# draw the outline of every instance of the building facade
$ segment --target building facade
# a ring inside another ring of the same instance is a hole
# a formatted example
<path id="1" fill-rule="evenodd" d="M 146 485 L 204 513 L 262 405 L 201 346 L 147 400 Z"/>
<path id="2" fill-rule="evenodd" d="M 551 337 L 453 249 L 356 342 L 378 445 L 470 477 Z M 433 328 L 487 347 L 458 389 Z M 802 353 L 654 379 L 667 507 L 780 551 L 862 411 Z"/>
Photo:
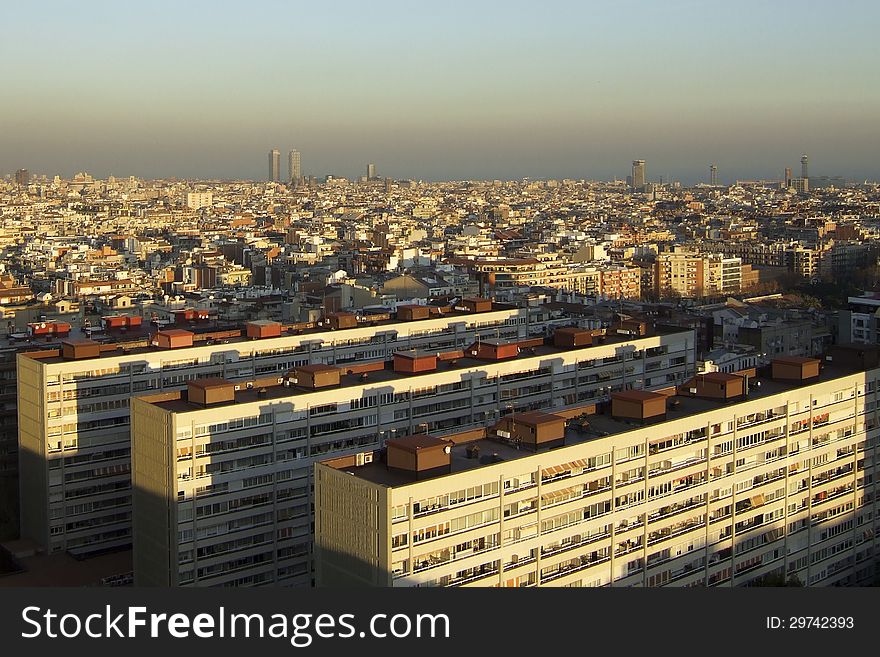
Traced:
<path id="1" fill-rule="evenodd" d="M 272 149 L 269 153 L 269 180 L 272 182 L 280 182 L 280 151 L 277 149 Z"/>
<path id="2" fill-rule="evenodd" d="M 339 314 L 317 329 L 281 333 L 281 325 L 274 322 L 252 322 L 248 331 L 227 331 L 221 335 L 197 334 L 179 329 L 159 332 L 156 344 L 142 342 L 100 344 L 86 340 L 70 340 L 60 348 L 17 354 L 18 418 L 22 534 L 49 552 L 64 551 L 85 555 L 131 544 L 131 475 L 130 396 L 181 389 L 193 380 L 220 376 L 236 382 L 274 381 L 295 365 L 330 364 L 350 367 L 363 363 L 382 363 L 401 349 L 453 350 L 465 347 L 477 338 L 522 338 L 542 334 L 554 323 L 572 323 L 570 319 L 553 317 L 543 309 L 494 308 L 483 312 L 458 312 L 411 321 L 358 321 L 354 315 Z"/>
<path id="3" fill-rule="evenodd" d="M 645 188 L 646 182 L 646 165 L 645 160 L 634 160 L 632 163 L 632 171 L 631 175 L 632 187 L 633 191 L 641 191 Z"/>
<path id="4" fill-rule="evenodd" d="M 313 464 L 330 457 L 351 457 L 380 449 L 386 441 L 402 434 L 425 432 L 462 439 L 479 435 L 487 424 L 503 416 L 550 407 L 561 414 L 603 402 L 615 391 L 670 387 L 694 372 L 693 332 L 676 330 L 643 337 L 607 334 L 602 344 L 582 346 L 585 329 L 559 332 L 565 347 L 545 346 L 543 341 L 482 340 L 462 352 L 443 355 L 409 351 L 395 354 L 394 370 L 369 371 L 367 378 L 333 368 L 319 370 L 300 368 L 285 384 L 256 391 L 236 390 L 230 382 L 218 381 L 216 403 L 191 384 L 187 391 L 135 398 L 132 403 L 133 471 L 135 504 L 134 547 L 136 582 L 139 586 L 308 585 L 311 579 Z"/>
<path id="5" fill-rule="evenodd" d="M 288 155 L 289 175 L 289 181 L 291 185 L 296 185 L 302 180 L 301 159 L 301 155 L 299 151 L 294 149 L 290 151 Z"/>
<path id="6" fill-rule="evenodd" d="M 658 422 L 641 421 L 625 407 L 591 417 L 587 432 L 566 430 L 564 447 L 535 452 L 513 449 L 503 435 L 480 446 L 497 457 L 486 462 L 467 453 L 471 446 L 451 445 L 445 462 L 435 455 L 427 477 L 414 476 L 415 466 L 392 466 L 391 451 L 357 463 L 339 459 L 318 464 L 315 471 L 317 586 L 585 586 L 741 586 L 782 577 L 813 586 L 872 584 L 877 576 L 876 444 L 879 427 L 877 386 L 880 370 L 819 373 L 819 360 L 791 359 L 778 365 L 789 380 L 776 381 L 777 364 L 759 389 L 733 374 L 706 374 L 688 382 L 675 397 L 659 400 Z M 648 409 L 648 399 L 628 399 L 629 407 Z"/>

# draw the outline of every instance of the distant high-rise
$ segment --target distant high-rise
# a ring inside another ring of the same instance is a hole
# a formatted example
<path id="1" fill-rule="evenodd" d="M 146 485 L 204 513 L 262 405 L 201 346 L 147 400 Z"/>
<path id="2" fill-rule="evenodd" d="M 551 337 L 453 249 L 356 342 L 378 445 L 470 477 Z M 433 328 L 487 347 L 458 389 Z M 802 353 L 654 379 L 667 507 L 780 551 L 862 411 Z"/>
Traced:
<path id="1" fill-rule="evenodd" d="M 717 166 L 713 163 L 710 167 L 710 183 L 713 187 L 717 185 Z"/>
<path id="2" fill-rule="evenodd" d="M 801 158 L 801 178 L 808 179 L 808 157 L 805 153 Z"/>
<path id="3" fill-rule="evenodd" d="M 289 172 L 289 180 L 292 185 L 296 185 L 300 182 L 302 177 L 301 168 L 301 156 L 298 150 L 295 149 L 290 151 L 288 156 Z"/>
<path id="4" fill-rule="evenodd" d="M 646 179 L 646 164 L 645 160 L 634 160 L 632 163 L 632 189 L 635 191 L 641 191 L 645 187 Z"/>
<path id="5" fill-rule="evenodd" d="M 28 185 L 30 180 L 30 175 L 28 169 L 18 169 L 15 174 L 15 181 L 18 186 L 24 187 Z"/>
<path id="6" fill-rule="evenodd" d="M 785 186 L 786 188 L 791 187 L 791 182 L 793 178 L 792 171 L 791 167 L 786 167 L 785 170 Z"/>
<path id="7" fill-rule="evenodd" d="M 376 175 L 375 164 L 370 162 L 367 166 L 367 176 L 368 180 L 372 180 L 375 176 Z"/>
<path id="8" fill-rule="evenodd" d="M 272 149 L 269 153 L 269 180 L 275 182 L 280 182 L 280 151 L 277 149 Z"/>

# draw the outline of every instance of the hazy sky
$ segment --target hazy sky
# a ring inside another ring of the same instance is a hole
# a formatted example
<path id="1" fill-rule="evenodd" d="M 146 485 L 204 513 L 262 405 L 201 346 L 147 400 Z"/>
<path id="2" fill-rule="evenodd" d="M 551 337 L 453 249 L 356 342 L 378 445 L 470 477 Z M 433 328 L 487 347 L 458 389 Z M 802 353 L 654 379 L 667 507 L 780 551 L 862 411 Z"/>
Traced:
<path id="1" fill-rule="evenodd" d="M 562 177 L 607 179 L 628 175 L 631 159 L 646 159 L 648 179 L 674 177 L 689 183 L 707 179 L 709 163 L 716 162 L 721 181 L 750 177 L 781 177 L 785 165 L 798 170 L 801 153 L 810 154 L 811 174 L 880 179 L 880 2 L 792 0 L 719 2 L 695 0 L 573 2 L 388 1 L 112 1 L 1 2 L 0 10 L 0 175 L 22 167 L 52 175 L 87 171 L 97 176 L 266 178 L 268 150 L 280 148 L 284 177 L 288 149 L 301 150 L 304 174 L 358 176 L 374 161 L 379 175 L 427 179 Z"/>

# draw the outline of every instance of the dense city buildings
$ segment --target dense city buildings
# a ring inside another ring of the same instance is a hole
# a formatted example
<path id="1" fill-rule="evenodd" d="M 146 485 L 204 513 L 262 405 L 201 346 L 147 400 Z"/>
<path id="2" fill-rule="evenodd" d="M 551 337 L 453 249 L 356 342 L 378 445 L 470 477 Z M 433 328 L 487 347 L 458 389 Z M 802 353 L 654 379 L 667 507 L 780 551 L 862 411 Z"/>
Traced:
<path id="1" fill-rule="evenodd" d="M 485 453 L 501 433 L 565 430 L 552 450 L 580 450 L 567 462 L 592 457 L 591 449 L 629 434 L 618 427 L 591 442 L 572 438 L 584 422 L 599 428 L 618 394 L 674 393 L 683 409 L 697 404 L 682 387 L 696 375 L 757 373 L 765 392 L 774 388 L 772 377 L 759 375 L 781 358 L 820 359 L 829 375 L 837 369 L 836 345 L 878 345 L 876 313 L 880 186 L 827 176 L 722 183 L 710 168 L 710 183 L 684 187 L 675 181 L 647 181 L 644 160 L 634 161 L 629 181 L 549 180 L 429 182 L 379 177 L 371 164 L 358 179 L 303 174 L 299 151 L 288 152 L 288 180 L 281 180 L 279 149 L 269 152 L 269 181 L 98 179 L 84 172 L 68 178 L 19 171 L 0 180 L 0 379 L 6 380 L 0 412 L 0 541 L 19 540 L 9 549 L 30 559 L 86 559 L 134 550 L 134 578 L 160 584 L 309 586 L 322 577 L 313 542 L 311 506 L 318 503 L 314 464 L 372 458 L 379 464 L 411 434 L 431 453 L 453 440 L 453 459 L 473 441 Z M 663 583 L 644 568 L 622 580 L 610 569 L 582 583 Z M 426 577 L 411 564 L 412 574 L 393 584 L 459 582 L 456 570 Z M 550 583 L 550 560 L 522 564 L 524 582 Z M 506 563 L 478 582 L 513 581 Z M 313 389 L 301 382 L 336 378 L 339 382 Z M 443 476 L 418 481 L 432 491 Z"/>

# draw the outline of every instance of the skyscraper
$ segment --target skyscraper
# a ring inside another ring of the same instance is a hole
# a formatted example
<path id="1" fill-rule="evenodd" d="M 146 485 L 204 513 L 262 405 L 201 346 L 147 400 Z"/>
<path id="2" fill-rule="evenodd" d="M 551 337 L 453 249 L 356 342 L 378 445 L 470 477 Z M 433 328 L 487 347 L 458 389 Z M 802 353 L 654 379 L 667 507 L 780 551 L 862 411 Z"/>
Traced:
<path id="1" fill-rule="evenodd" d="M 269 180 L 275 182 L 280 182 L 280 151 L 277 149 L 272 149 L 269 153 Z"/>
<path id="2" fill-rule="evenodd" d="M 294 150 L 289 151 L 288 159 L 289 169 L 289 180 L 292 185 L 297 185 L 300 181 L 302 176 L 301 171 L 301 157 L 298 150 L 294 149 Z"/>
<path id="3" fill-rule="evenodd" d="M 26 169 L 18 169 L 15 174 L 15 180 L 16 184 L 22 187 L 26 187 L 29 183 L 30 179 L 30 172 Z"/>
<path id="4" fill-rule="evenodd" d="M 791 186 L 791 182 L 793 178 L 792 174 L 792 170 L 790 167 L 786 167 L 785 170 L 785 187 L 787 188 Z"/>
<path id="5" fill-rule="evenodd" d="M 367 166 L 367 176 L 368 180 L 374 179 L 376 174 L 375 169 L 375 164 L 370 162 Z"/>
<path id="6" fill-rule="evenodd" d="M 646 173 L 645 160 L 634 160 L 632 163 L 632 189 L 635 191 L 641 191 L 645 187 L 646 179 L 645 171 Z"/>
<path id="7" fill-rule="evenodd" d="M 808 179 L 808 157 L 805 153 L 801 158 L 801 178 Z"/>
<path id="8" fill-rule="evenodd" d="M 717 185 L 717 166 L 713 163 L 710 167 L 710 183 L 713 187 Z"/>

